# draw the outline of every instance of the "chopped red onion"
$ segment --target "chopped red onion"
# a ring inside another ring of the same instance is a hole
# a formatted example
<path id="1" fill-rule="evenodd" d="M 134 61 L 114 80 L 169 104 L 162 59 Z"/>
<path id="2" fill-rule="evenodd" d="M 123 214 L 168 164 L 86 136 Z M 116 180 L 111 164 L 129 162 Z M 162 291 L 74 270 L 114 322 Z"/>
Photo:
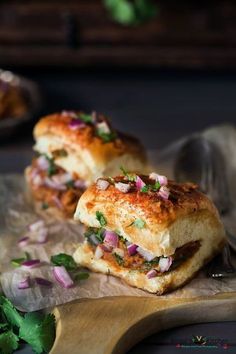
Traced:
<path id="1" fill-rule="evenodd" d="M 117 254 L 119 257 L 123 258 L 125 254 L 124 250 L 120 248 L 114 248 L 112 252 L 115 254 Z"/>
<path id="2" fill-rule="evenodd" d="M 115 188 L 122 192 L 123 193 L 127 193 L 130 189 L 131 188 L 130 184 L 126 183 L 118 182 L 119 183 L 115 183 Z"/>
<path id="3" fill-rule="evenodd" d="M 97 245 L 96 250 L 94 255 L 95 259 L 99 259 L 103 257 L 104 253 L 101 247 L 99 245 L 98 247 Z"/>
<path id="4" fill-rule="evenodd" d="M 111 252 L 112 251 L 112 247 L 110 245 L 106 244 L 101 244 L 99 245 L 104 252 Z"/>
<path id="5" fill-rule="evenodd" d="M 110 183 L 107 181 L 103 179 L 98 179 L 96 183 L 97 188 L 100 190 L 106 190 L 109 186 Z"/>
<path id="6" fill-rule="evenodd" d="M 158 273 L 155 269 L 153 269 L 149 271 L 146 275 L 148 279 L 150 279 L 156 277 Z"/>
<path id="7" fill-rule="evenodd" d="M 81 189 L 85 189 L 86 187 L 85 182 L 81 180 L 76 180 L 74 183 L 74 187 Z"/>
<path id="8" fill-rule="evenodd" d="M 75 112 L 71 111 L 69 111 L 63 110 L 61 113 L 62 116 L 74 118 L 76 119 L 77 118 L 77 114 Z"/>
<path id="9" fill-rule="evenodd" d="M 118 236 L 115 232 L 109 231 L 106 230 L 105 232 L 104 243 L 111 247 L 112 248 L 113 248 L 117 247 L 118 243 Z"/>
<path id="10" fill-rule="evenodd" d="M 63 205 L 60 200 L 56 195 L 53 195 L 52 198 L 51 198 L 57 207 L 59 209 L 63 209 Z"/>
<path id="11" fill-rule="evenodd" d="M 75 130 L 85 127 L 85 123 L 81 120 L 78 118 L 76 119 L 72 119 L 69 124 L 70 129 Z"/>
<path id="12" fill-rule="evenodd" d="M 127 246 L 127 250 L 129 255 L 131 256 L 136 254 L 138 246 L 134 244 L 131 244 Z"/>
<path id="13" fill-rule="evenodd" d="M 168 184 L 168 180 L 166 176 L 157 174 L 157 173 L 152 172 L 149 176 L 149 178 L 159 182 L 161 186 L 166 186 Z"/>
<path id="14" fill-rule="evenodd" d="M 104 121 L 97 123 L 96 128 L 97 126 L 97 130 L 98 129 L 104 133 L 108 133 L 107 134 L 111 132 L 111 131 L 108 125 L 105 121 Z"/>
<path id="15" fill-rule="evenodd" d="M 161 259 L 160 257 L 159 263 L 159 267 L 161 272 L 165 272 L 169 270 L 170 266 L 171 266 L 173 261 L 172 257 L 162 257 Z"/>
<path id="16" fill-rule="evenodd" d="M 46 186 L 51 188 L 53 189 L 60 190 L 62 191 L 67 189 L 67 187 L 63 184 L 58 183 L 47 177 L 46 177 L 44 182 Z"/>
<path id="17" fill-rule="evenodd" d="M 158 193 L 163 199 L 167 200 L 169 198 L 170 192 L 169 188 L 165 186 L 163 186 L 159 189 Z"/>
<path id="18" fill-rule="evenodd" d="M 25 261 L 20 265 L 22 266 L 29 269 L 34 268 L 40 265 L 41 263 L 39 259 L 35 259 L 33 260 L 29 260 Z"/>
<path id="19" fill-rule="evenodd" d="M 30 172 L 30 175 L 33 180 L 36 176 L 38 176 L 38 174 L 39 172 L 37 168 L 32 168 Z"/>
<path id="20" fill-rule="evenodd" d="M 30 238 L 26 236 L 24 237 L 22 237 L 22 238 L 18 240 L 18 246 L 22 247 L 26 247 L 24 246 L 28 245 Z"/>
<path id="21" fill-rule="evenodd" d="M 46 243 L 47 241 L 48 233 L 48 229 L 44 227 L 45 228 L 43 228 L 38 231 L 37 238 L 37 242 L 41 244 Z"/>
<path id="22" fill-rule="evenodd" d="M 39 168 L 39 169 L 43 171 L 48 170 L 48 169 L 50 165 L 48 159 L 43 155 L 41 155 L 41 156 L 37 158 L 37 164 Z"/>
<path id="23" fill-rule="evenodd" d="M 41 219 L 29 225 L 28 228 L 30 232 L 36 232 L 40 230 L 40 229 L 45 227 L 45 223 L 43 219 L 42 221 Z"/>
<path id="24" fill-rule="evenodd" d="M 145 260 L 149 261 L 153 260 L 156 256 L 153 256 L 152 254 L 145 250 L 140 247 L 139 248 L 138 246 L 137 251 L 144 259 L 145 257 Z"/>
<path id="25" fill-rule="evenodd" d="M 52 180 L 56 183 L 60 185 L 63 184 L 65 184 L 73 180 L 71 173 L 62 173 L 64 174 L 60 174 L 54 175 L 52 176 Z"/>
<path id="26" fill-rule="evenodd" d="M 69 274 L 65 268 L 64 266 L 57 266 L 53 267 L 53 272 L 54 276 L 58 283 L 59 283 L 65 288 L 69 288 L 73 286 L 74 284 L 74 283 Z"/>
<path id="27" fill-rule="evenodd" d="M 36 175 L 32 178 L 32 181 L 33 185 L 38 186 L 38 187 L 43 185 L 44 183 L 44 181 L 42 177 L 38 174 Z"/>
<path id="28" fill-rule="evenodd" d="M 40 285 L 41 286 L 48 286 L 46 287 L 52 286 L 52 282 L 44 278 L 39 277 L 35 277 L 35 280 L 36 284 Z"/>
<path id="29" fill-rule="evenodd" d="M 146 185 L 142 179 L 138 176 L 136 176 L 136 186 L 138 190 L 140 190 Z"/>
<path id="30" fill-rule="evenodd" d="M 18 289 L 21 290 L 27 289 L 30 288 L 30 278 L 31 277 L 27 276 L 18 283 Z"/>

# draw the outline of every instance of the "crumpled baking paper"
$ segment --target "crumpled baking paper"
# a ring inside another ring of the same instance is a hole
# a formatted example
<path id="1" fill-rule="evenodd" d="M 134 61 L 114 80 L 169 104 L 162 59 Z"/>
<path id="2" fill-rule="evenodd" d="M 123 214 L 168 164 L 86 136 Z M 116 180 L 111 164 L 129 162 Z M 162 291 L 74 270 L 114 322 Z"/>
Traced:
<path id="1" fill-rule="evenodd" d="M 31 243 L 22 249 L 18 245 L 18 240 L 26 234 L 28 225 L 42 217 L 36 214 L 32 206 L 26 198 L 24 177 L 18 174 L 0 176 L 0 266 L 2 291 L 18 308 L 24 311 L 33 311 L 65 303 L 80 298 L 94 298 L 112 296 L 132 296 L 153 297 L 157 296 L 127 285 L 120 279 L 110 276 L 94 273 L 90 273 L 89 279 L 80 281 L 73 287 L 69 289 L 64 289 L 54 279 L 50 262 L 50 256 L 63 252 L 72 255 L 76 248 L 76 244 L 83 241 L 83 226 L 77 224 L 72 221 L 64 221 L 47 217 L 45 221 L 49 230 L 48 242 L 44 244 Z M 227 169 L 226 173 L 231 192 L 232 200 L 236 200 L 236 153 L 236 129 L 229 125 L 208 129 L 201 134 L 218 144 L 226 160 Z M 193 280 L 182 288 L 161 297 L 166 298 L 186 298 L 200 296 L 210 296 L 222 292 L 231 292 L 236 291 L 236 277 L 220 280 L 208 278 L 206 274 L 206 270 L 202 270 Z M 177 153 L 188 138 L 184 138 L 161 151 L 150 151 L 149 156 L 152 164 L 158 172 L 166 174 L 169 178 L 173 178 L 173 166 Z M 28 252 L 32 258 L 38 258 L 43 262 L 42 266 L 29 270 L 25 270 L 20 267 L 15 269 L 11 264 L 11 259 L 23 256 L 24 252 Z M 18 282 L 28 274 L 32 277 L 44 277 L 54 284 L 50 287 L 35 285 L 28 289 L 18 290 Z M 229 231 L 236 234 L 236 204 L 230 213 L 223 220 Z M 236 264 L 236 259 L 232 261 Z"/>

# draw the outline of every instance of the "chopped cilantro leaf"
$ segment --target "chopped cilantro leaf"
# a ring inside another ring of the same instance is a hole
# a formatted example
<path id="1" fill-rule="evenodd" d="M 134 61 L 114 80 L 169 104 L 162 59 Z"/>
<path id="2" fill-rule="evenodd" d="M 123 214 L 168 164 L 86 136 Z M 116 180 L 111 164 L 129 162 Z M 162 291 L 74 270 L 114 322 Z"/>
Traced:
<path id="1" fill-rule="evenodd" d="M 160 189 L 161 185 L 159 181 L 156 181 L 154 185 L 151 186 L 152 191 L 158 191 Z"/>
<path id="2" fill-rule="evenodd" d="M 48 203 L 44 202 L 43 202 L 41 207 L 42 207 L 43 210 L 45 210 L 49 208 L 49 207 Z"/>
<path id="3" fill-rule="evenodd" d="M 45 352 L 49 352 L 53 344 L 55 336 L 55 319 L 54 315 L 50 314 L 45 316 L 41 314 L 33 312 L 35 313 L 27 313 L 25 316 L 19 331 L 19 337 L 24 340 L 31 345 L 33 350 L 38 354 Z"/>
<path id="4" fill-rule="evenodd" d="M 110 133 L 105 132 L 101 129 L 97 129 L 97 134 L 103 141 L 103 142 L 107 143 L 112 141 L 116 139 L 117 138 L 117 134 L 114 132 L 108 132 Z"/>
<path id="5" fill-rule="evenodd" d="M 96 211 L 96 218 L 99 222 L 102 227 L 108 224 L 107 223 L 107 222 L 103 214 L 104 213 L 99 212 L 101 211 Z"/>
<path id="6" fill-rule="evenodd" d="M 120 266 L 123 265 L 124 265 L 124 261 L 122 257 L 116 253 L 113 253 L 113 255 L 116 261 Z"/>
<path id="7" fill-rule="evenodd" d="M 23 258 L 19 258 L 13 259 L 11 260 L 11 264 L 15 267 L 20 267 L 23 262 L 26 261 L 26 258 L 21 257 Z"/>
<path id="8" fill-rule="evenodd" d="M 93 123 L 93 119 L 92 115 L 83 113 L 80 113 L 78 117 L 78 118 L 82 120 L 83 122 L 88 124 L 89 123 Z"/>
<path id="9" fill-rule="evenodd" d="M 0 308 L 8 322 L 14 327 L 19 327 L 21 324 L 23 320 L 22 316 L 19 313 L 8 299 L 3 296 L 1 296 L 0 299 Z"/>
<path id="10" fill-rule="evenodd" d="M 25 252 L 25 256 L 20 258 L 13 259 L 11 260 L 11 264 L 15 267 L 20 267 L 23 262 L 27 260 L 30 260 L 30 254 L 27 252 Z"/>
<path id="11" fill-rule="evenodd" d="M 76 274 L 75 273 L 74 280 L 76 281 L 85 280 L 89 278 L 89 273 L 87 272 L 80 272 Z"/>
<path id="12" fill-rule="evenodd" d="M 141 219 L 137 219 L 134 221 L 129 225 L 127 226 L 133 226 L 133 225 L 140 229 L 144 228 L 145 226 L 145 221 L 144 221 Z"/>
<path id="13" fill-rule="evenodd" d="M 78 268 L 76 263 L 71 255 L 68 255 L 64 253 L 62 253 L 52 256 L 51 257 L 51 262 L 53 265 L 60 266 L 64 266 L 68 271 L 72 271 Z"/>
<path id="14" fill-rule="evenodd" d="M 18 338 L 13 332 L 13 331 L 10 330 L 0 334 L 0 352 L 3 354 L 10 354 L 18 348 L 18 343 L 19 339 Z"/>
<path id="15" fill-rule="evenodd" d="M 45 156 L 49 163 L 49 167 L 48 168 L 47 173 L 49 177 L 53 175 L 57 172 L 57 168 L 52 157 L 51 159 L 47 154 L 43 154 L 43 156 Z"/>
<path id="16" fill-rule="evenodd" d="M 66 184 L 67 188 L 73 188 L 74 186 L 74 182 L 72 179 L 70 182 L 69 180 Z"/>
<path id="17" fill-rule="evenodd" d="M 140 191 L 143 193 L 147 193 L 149 190 L 149 186 L 148 185 L 144 185 L 146 186 L 142 187 Z"/>
<path id="18" fill-rule="evenodd" d="M 88 228 L 86 232 L 84 233 L 84 237 L 86 237 L 91 244 L 94 245 L 95 243 L 92 237 L 95 236 L 97 240 L 100 243 L 102 243 L 104 239 L 104 229 L 102 228 Z"/>
<path id="19" fill-rule="evenodd" d="M 143 193 L 147 193 L 149 191 L 155 192 L 159 190 L 161 186 L 161 185 L 158 180 L 157 182 L 154 183 L 156 184 L 150 184 L 146 185 L 143 187 L 142 187 L 140 191 Z"/>
<path id="20" fill-rule="evenodd" d="M 136 180 L 136 176 L 135 174 L 131 174 L 127 172 L 123 166 L 120 166 L 120 169 L 124 175 L 130 182 L 134 182 Z"/>

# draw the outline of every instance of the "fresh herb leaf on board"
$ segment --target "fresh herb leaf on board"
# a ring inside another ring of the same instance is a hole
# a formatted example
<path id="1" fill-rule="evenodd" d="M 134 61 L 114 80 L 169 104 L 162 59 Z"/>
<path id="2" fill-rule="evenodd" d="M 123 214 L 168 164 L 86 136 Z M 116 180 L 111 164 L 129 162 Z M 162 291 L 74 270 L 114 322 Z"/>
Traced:
<path id="1" fill-rule="evenodd" d="M 67 271 L 72 271 L 76 269 L 78 267 L 74 260 L 72 256 L 64 253 L 62 253 L 52 256 L 51 257 L 51 263 L 54 265 L 59 266 L 63 266 L 65 267 Z"/>
<path id="2" fill-rule="evenodd" d="M 36 354 L 40 354 L 44 352 L 49 352 L 55 340 L 55 319 L 54 315 L 50 314 L 45 315 L 41 313 L 35 312 L 24 314 L 17 310 L 13 305 L 10 300 L 3 296 L 0 296 L 0 354 L 11 354 L 18 348 L 20 339 L 32 346 L 32 348 Z"/>
<path id="3" fill-rule="evenodd" d="M 53 315 L 49 314 L 45 316 L 42 314 L 37 313 L 27 313 L 25 316 L 19 331 L 19 337 L 24 340 L 31 345 L 32 349 L 38 354 L 45 352 L 49 352 L 49 351 L 53 344 L 55 336 L 55 319 Z"/>

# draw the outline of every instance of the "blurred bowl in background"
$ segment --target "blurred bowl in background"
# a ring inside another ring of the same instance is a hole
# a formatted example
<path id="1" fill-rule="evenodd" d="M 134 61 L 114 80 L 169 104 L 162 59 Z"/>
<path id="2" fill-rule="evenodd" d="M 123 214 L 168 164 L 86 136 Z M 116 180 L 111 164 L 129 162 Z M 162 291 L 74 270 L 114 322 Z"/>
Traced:
<path id="1" fill-rule="evenodd" d="M 33 82 L 23 77 L 16 75 L 10 71 L 0 70 L 0 141 L 4 140 L 15 134 L 18 128 L 30 121 L 38 114 L 42 106 L 42 98 L 38 86 Z"/>

